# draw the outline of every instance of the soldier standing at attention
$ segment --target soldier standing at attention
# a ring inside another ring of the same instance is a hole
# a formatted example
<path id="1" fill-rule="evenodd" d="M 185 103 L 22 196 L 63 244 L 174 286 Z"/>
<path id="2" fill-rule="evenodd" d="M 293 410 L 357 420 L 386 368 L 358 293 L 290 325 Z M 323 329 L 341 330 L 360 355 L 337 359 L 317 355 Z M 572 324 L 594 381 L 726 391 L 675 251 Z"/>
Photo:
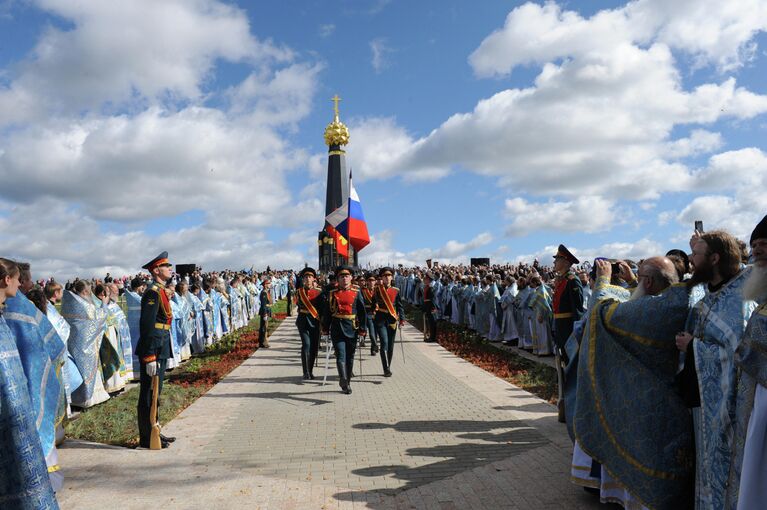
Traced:
<path id="1" fill-rule="evenodd" d="M 322 291 L 316 284 L 316 271 L 310 267 L 305 267 L 300 274 L 302 286 L 296 291 L 298 316 L 295 322 L 302 342 L 301 351 L 301 356 L 304 380 L 314 380 L 313 369 L 318 352 L 320 332 L 320 312 L 323 308 L 324 295 Z"/>
<path id="2" fill-rule="evenodd" d="M 268 276 L 263 282 L 263 288 L 259 297 L 260 301 L 259 318 L 260 316 L 259 333 L 259 348 L 270 348 L 267 336 L 267 327 L 268 321 L 272 314 L 272 310 L 271 309 L 273 301 L 271 290 L 271 281 L 269 277 Z"/>
<path id="3" fill-rule="evenodd" d="M 564 245 L 560 244 L 557 253 L 554 257 L 554 268 L 557 275 L 552 304 L 554 319 L 554 340 L 556 348 L 555 362 L 558 376 L 558 401 L 559 421 L 565 423 L 563 391 L 564 385 L 564 366 L 568 362 L 564 356 L 564 347 L 572 331 L 575 321 L 579 320 L 584 313 L 583 292 L 582 283 L 572 270 L 572 266 L 580 262 Z"/>
<path id="4" fill-rule="evenodd" d="M 425 332 L 424 339 L 425 342 L 436 342 L 436 320 L 434 316 L 435 307 L 434 300 L 434 294 L 432 286 L 433 277 L 429 272 L 424 275 L 422 295 L 422 312 L 424 315 L 427 331 Z"/>
<path id="5" fill-rule="evenodd" d="M 398 288 L 392 286 L 394 271 L 388 267 L 384 267 L 378 272 L 382 283 L 376 288 L 375 297 L 375 326 L 380 347 L 380 355 L 385 377 L 390 377 L 392 373 L 390 368 L 394 349 L 394 344 L 398 323 L 400 327 L 404 324 L 404 309 Z"/>
<path id="6" fill-rule="evenodd" d="M 159 398 L 157 416 L 151 416 L 152 396 L 152 377 L 158 376 L 158 394 L 162 392 L 163 379 L 168 359 L 171 355 L 170 332 L 172 317 L 171 305 L 164 288 L 172 273 L 172 264 L 168 261 L 168 252 L 163 252 L 142 267 L 152 274 L 153 281 L 145 290 L 141 298 L 140 334 L 135 353 L 140 363 L 140 390 L 137 407 L 138 427 L 141 447 L 149 448 L 153 422 L 159 421 Z M 166 448 L 176 439 L 172 437 L 166 437 L 160 434 L 162 448 Z"/>
<path id="7" fill-rule="evenodd" d="M 344 394 L 351 394 L 350 378 L 352 374 L 354 357 L 358 335 L 364 337 L 365 333 L 366 315 L 363 298 L 359 288 L 351 283 L 352 278 L 350 266 L 339 266 L 336 270 L 337 287 L 329 291 L 323 315 L 322 326 L 323 334 L 330 334 L 334 346 L 340 386 Z"/>
<path id="8" fill-rule="evenodd" d="M 366 324 L 366 328 L 371 344 L 371 356 L 373 356 L 379 352 L 379 348 L 377 344 L 377 339 L 374 320 L 376 308 L 375 299 L 375 292 L 377 281 L 375 274 L 371 272 L 366 274 L 365 281 L 365 286 L 362 290 L 367 317 Z"/>

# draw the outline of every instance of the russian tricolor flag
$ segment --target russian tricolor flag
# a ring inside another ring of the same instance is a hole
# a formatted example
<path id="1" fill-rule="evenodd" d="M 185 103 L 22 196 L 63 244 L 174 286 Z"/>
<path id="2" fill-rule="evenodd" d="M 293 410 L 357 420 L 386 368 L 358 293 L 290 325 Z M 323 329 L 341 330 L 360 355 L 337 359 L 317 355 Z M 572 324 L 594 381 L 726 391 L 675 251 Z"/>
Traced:
<path id="1" fill-rule="evenodd" d="M 370 240 L 359 197 L 353 185 L 351 172 L 350 170 L 349 185 L 349 197 L 346 203 L 328 215 L 326 219 L 330 225 L 334 227 L 354 248 L 358 252 L 370 243 Z"/>

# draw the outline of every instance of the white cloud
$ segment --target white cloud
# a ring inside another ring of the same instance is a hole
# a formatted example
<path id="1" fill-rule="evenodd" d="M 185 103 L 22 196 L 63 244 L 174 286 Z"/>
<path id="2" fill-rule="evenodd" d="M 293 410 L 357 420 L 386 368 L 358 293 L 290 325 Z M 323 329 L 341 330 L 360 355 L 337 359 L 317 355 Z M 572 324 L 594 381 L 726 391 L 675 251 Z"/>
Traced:
<path id="1" fill-rule="evenodd" d="M 535 66 L 539 72 L 529 87 L 505 89 L 477 102 L 472 111 L 454 114 L 426 136 L 416 138 L 392 119 L 365 119 L 360 126 L 365 137 L 359 149 L 366 178 L 437 179 L 459 169 L 497 178 L 499 184 L 520 198 L 510 200 L 521 216 L 508 228 L 513 236 L 552 227 L 552 220 L 537 205 L 560 208 L 567 218 L 577 218 L 587 197 L 596 197 L 599 212 L 606 213 L 612 203 L 657 201 L 672 193 L 701 192 L 728 178 L 715 169 L 717 162 L 727 158 L 729 166 L 753 168 L 750 159 L 760 149 L 746 148 L 716 156 L 710 155 L 730 145 L 714 123 L 747 121 L 767 112 L 767 95 L 755 93 L 738 84 L 735 77 L 716 75 L 691 88 L 679 60 L 692 60 L 693 67 L 710 66 L 721 72 L 732 72 L 749 60 L 757 33 L 767 30 L 767 3 L 756 0 L 725 2 L 687 0 L 670 3 L 657 0 L 637 0 L 617 9 L 603 10 L 588 18 L 552 3 L 522 5 L 509 12 L 503 27 L 488 36 L 468 59 L 478 77 L 507 77 L 521 66 Z M 753 184 L 739 188 L 725 185 L 735 203 L 753 203 L 748 194 L 767 194 L 767 183 L 753 181 L 753 171 L 742 179 Z M 610 214 L 602 214 L 603 220 L 564 223 L 557 228 L 578 231 L 609 229 Z M 690 159 L 711 156 L 712 170 L 696 171 Z"/>
<path id="2" fill-rule="evenodd" d="M 505 215 L 513 220 L 506 230 L 506 234 L 513 237 L 526 235 L 532 232 L 548 231 L 567 232 L 580 232 L 593 233 L 610 229 L 614 226 L 617 216 L 613 208 L 615 203 L 598 196 L 581 196 L 572 201 L 560 202 L 552 200 L 545 202 L 530 202 L 522 198 L 513 198 L 505 200 Z"/>
<path id="3" fill-rule="evenodd" d="M 112 110 L 125 105 L 172 102 L 188 99 L 196 100 L 202 97 L 204 84 L 217 59 L 260 65 L 293 59 L 292 51 L 256 39 L 250 32 L 247 17 L 243 11 L 215 0 L 172 0 L 157 2 L 151 0 L 111 3 L 89 0 L 78 2 L 63 0 L 39 0 L 38 5 L 50 13 L 72 22 L 73 28 L 67 30 L 50 27 L 44 32 L 32 53 L 19 67 L 19 74 L 8 88 L 0 90 L 0 125 L 44 118 L 51 113 L 75 114 L 84 109 L 104 108 Z"/>
<path id="4" fill-rule="evenodd" d="M 361 266 L 367 266 L 376 267 L 384 265 L 424 266 L 427 259 L 437 260 L 441 263 L 450 264 L 465 263 L 469 261 L 471 251 L 488 246 L 493 240 L 492 234 L 485 232 L 481 233 L 467 242 L 461 242 L 454 240 L 449 241 L 439 248 L 422 248 L 406 252 L 400 251 L 395 248 L 395 234 L 388 229 L 371 236 L 371 243 L 359 255 Z"/>
<path id="5" fill-rule="evenodd" d="M 754 227 L 765 214 L 767 190 L 767 154 L 758 149 L 751 148 L 721 153 L 710 158 L 707 166 L 696 174 L 698 190 L 716 193 L 696 197 L 676 215 L 677 222 L 691 230 L 695 220 L 703 220 L 706 230 L 724 229 L 741 238 L 747 239 Z M 728 192 L 732 195 L 722 194 Z"/>
<path id="6" fill-rule="evenodd" d="M 616 242 L 604 244 L 596 247 L 567 246 L 569 250 L 578 258 L 581 264 L 588 262 L 592 264 L 595 257 L 604 257 L 637 261 L 646 258 L 665 254 L 668 250 L 659 243 L 649 238 L 643 238 L 633 242 Z M 517 263 L 521 262 L 530 263 L 537 259 L 544 265 L 553 265 L 553 256 L 557 250 L 557 245 L 549 245 L 536 252 L 517 256 L 512 262 Z"/>
<path id="7" fill-rule="evenodd" d="M 307 256 L 297 245 L 294 236 L 283 242 L 269 241 L 258 229 L 236 228 L 218 228 L 206 225 L 170 231 L 158 236 L 151 236 L 139 230 L 132 230 L 122 233 L 104 232 L 98 223 L 62 201 L 45 199 L 35 204 L 9 206 L 0 204 L 0 210 L 11 212 L 10 216 L 0 216 L 0 241 L 3 246 L 3 256 L 33 262 L 33 275 L 36 279 L 53 275 L 60 280 L 75 277 L 103 276 L 107 272 L 116 275 L 136 274 L 140 267 L 160 251 L 168 250 L 173 263 L 198 263 L 208 270 L 249 268 L 252 264 L 257 269 L 264 269 L 268 264 L 275 268 L 301 268 Z"/>
<path id="8" fill-rule="evenodd" d="M 320 36 L 320 37 L 325 38 L 329 37 L 334 33 L 336 28 L 335 24 L 323 24 L 319 26 L 318 32 Z"/>
<path id="9" fill-rule="evenodd" d="M 0 237 L 5 255 L 30 260 L 43 275 L 69 276 L 136 271 L 150 256 L 166 248 L 176 262 L 200 262 L 210 268 L 251 266 L 301 267 L 307 256 L 292 237 L 283 242 L 270 241 L 264 234 L 265 227 L 306 228 L 309 218 L 322 217 L 322 203 L 308 192 L 296 201 L 286 181 L 286 173 L 307 167 L 310 154 L 292 145 L 286 136 L 310 111 L 322 64 L 298 61 L 290 49 L 259 40 L 251 33 L 245 12 L 214 0 L 150 2 L 143 0 L 115 6 L 92 1 L 74 2 L 47 0 L 39 2 L 43 9 L 72 23 L 69 29 L 48 28 L 30 53 L 0 87 L 0 175 Z M 227 91 L 208 90 L 210 74 L 220 60 L 241 65 L 249 75 Z M 190 213 L 203 217 L 199 224 L 176 230 L 174 217 Z M 164 232 L 150 235 L 143 231 L 149 221 L 169 225 Z"/>
<path id="10" fill-rule="evenodd" d="M 348 160 L 353 164 L 356 178 L 361 180 L 370 179 L 384 179 L 400 174 L 406 181 L 426 181 L 440 178 L 449 173 L 447 169 L 427 166 L 413 167 L 402 166 L 412 152 L 414 145 L 414 140 L 405 129 L 397 124 L 394 118 L 365 118 L 350 120 L 349 125 L 352 141 L 348 148 Z"/>
<path id="11" fill-rule="evenodd" d="M 393 50 L 387 43 L 386 39 L 380 37 L 370 41 L 369 45 L 371 50 L 371 64 L 376 73 L 380 73 L 390 66 L 389 56 Z"/>
<path id="12" fill-rule="evenodd" d="M 644 46 L 655 42 L 664 44 L 687 53 L 699 61 L 699 66 L 710 62 L 724 70 L 735 69 L 751 58 L 755 48 L 751 41 L 756 33 L 767 30 L 767 5 L 759 0 L 734 0 L 727 2 L 712 0 L 679 0 L 671 3 L 661 0 L 637 0 L 617 9 L 601 11 L 587 19 L 552 2 L 541 5 L 527 3 L 511 11 L 507 17 L 504 27 L 492 33 L 470 57 L 470 63 L 478 76 L 508 75 L 518 65 L 550 62 L 561 57 L 582 57 L 589 54 L 609 52 L 618 45 L 629 43 Z"/>

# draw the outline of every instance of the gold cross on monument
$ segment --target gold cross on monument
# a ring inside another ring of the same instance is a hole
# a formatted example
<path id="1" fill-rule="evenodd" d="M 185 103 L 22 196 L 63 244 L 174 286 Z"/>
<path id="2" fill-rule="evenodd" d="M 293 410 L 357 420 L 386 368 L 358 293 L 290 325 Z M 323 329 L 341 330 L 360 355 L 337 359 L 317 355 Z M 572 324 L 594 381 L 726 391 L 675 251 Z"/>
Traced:
<path id="1" fill-rule="evenodd" d="M 342 99 L 336 94 L 331 100 L 334 102 L 334 114 L 337 119 L 339 116 L 338 102 Z"/>

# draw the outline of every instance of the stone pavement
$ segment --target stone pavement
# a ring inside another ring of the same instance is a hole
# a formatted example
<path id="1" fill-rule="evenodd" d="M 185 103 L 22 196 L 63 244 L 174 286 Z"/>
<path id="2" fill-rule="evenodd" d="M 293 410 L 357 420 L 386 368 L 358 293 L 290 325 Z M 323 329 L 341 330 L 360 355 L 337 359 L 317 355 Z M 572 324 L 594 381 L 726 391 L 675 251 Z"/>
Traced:
<path id="1" fill-rule="evenodd" d="M 351 396 L 340 394 L 332 356 L 329 382 L 301 381 L 298 334 L 290 318 L 271 335 L 271 349 L 261 349 L 164 428 L 164 433 L 179 438 L 169 449 L 161 451 L 133 450 L 68 440 L 59 452 L 66 480 L 58 499 L 63 509 L 118 507 L 122 509 L 167 508 L 342 509 L 466 509 L 605 508 L 568 481 L 571 445 L 563 425 L 556 422 L 556 408 L 434 345 L 421 342 L 421 334 L 409 325 L 404 328 L 405 361 L 397 345 L 392 366 L 394 378 L 383 378 L 379 359 L 363 349 L 363 364 L 356 363 Z"/>

